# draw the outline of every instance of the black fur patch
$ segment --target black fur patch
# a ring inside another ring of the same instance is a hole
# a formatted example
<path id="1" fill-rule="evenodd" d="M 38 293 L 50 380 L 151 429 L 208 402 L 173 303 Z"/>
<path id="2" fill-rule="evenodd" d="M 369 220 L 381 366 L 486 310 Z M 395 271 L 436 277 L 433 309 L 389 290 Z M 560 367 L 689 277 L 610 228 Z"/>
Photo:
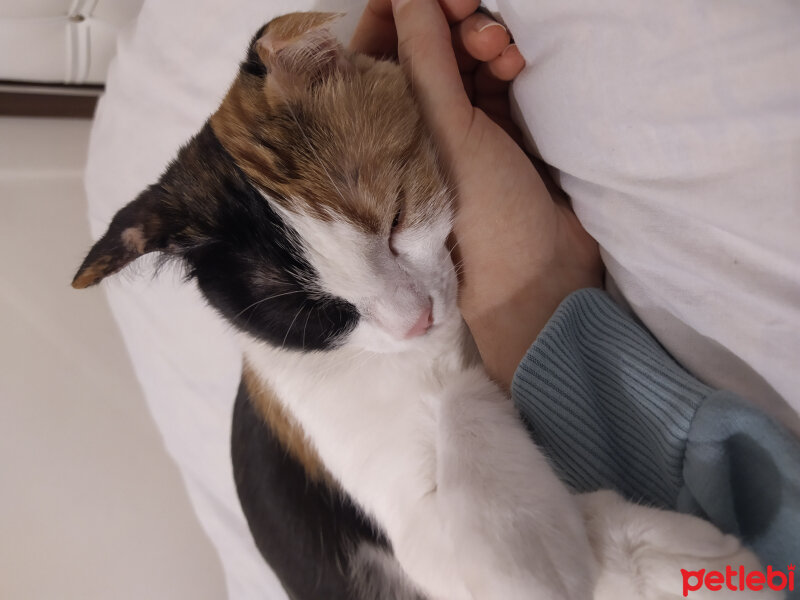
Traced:
<path id="1" fill-rule="evenodd" d="M 362 600 L 351 577 L 351 557 L 358 544 L 367 543 L 389 550 L 387 541 L 356 507 L 345 493 L 331 488 L 326 483 L 310 481 L 300 463 L 289 455 L 252 405 L 244 384 L 240 384 L 234 410 L 232 433 L 232 455 L 235 481 L 240 501 L 258 549 L 274 571 L 293 600 Z M 379 583 L 386 578 L 381 572 L 360 575 Z"/>
<path id="2" fill-rule="evenodd" d="M 359 318 L 356 308 L 348 302 L 324 293 L 314 285 L 319 276 L 305 258 L 296 236 L 244 174 L 218 140 L 210 124 L 206 123 L 200 132 L 184 146 L 157 183 L 151 186 L 116 214 L 107 232 L 90 251 L 72 282 L 77 287 L 92 286 L 145 253 L 159 251 L 167 258 L 182 261 L 210 304 L 236 327 L 276 346 L 306 351 L 331 349 L 356 326 Z"/>
<path id="3" fill-rule="evenodd" d="M 312 266 L 304 259 L 297 243 L 296 234 L 288 228 L 236 165 L 217 139 L 210 126 L 206 125 L 193 142 L 208 164 L 222 170 L 215 190 L 204 190 L 217 196 L 210 241 L 189 250 L 183 256 L 191 267 L 191 274 L 210 303 L 228 320 L 242 330 L 278 346 L 304 350 L 321 350 L 331 348 L 356 325 L 359 315 L 355 307 L 344 301 L 321 293 L 313 287 L 318 276 Z M 183 155 L 163 177 L 165 186 L 181 176 Z"/>
<path id="4" fill-rule="evenodd" d="M 265 77 L 267 73 L 267 69 L 259 57 L 255 48 L 255 44 L 265 33 L 268 25 L 263 25 L 256 33 L 251 40 L 248 49 L 247 57 L 240 65 L 240 70 L 249 75 L 259 78 Z"/>

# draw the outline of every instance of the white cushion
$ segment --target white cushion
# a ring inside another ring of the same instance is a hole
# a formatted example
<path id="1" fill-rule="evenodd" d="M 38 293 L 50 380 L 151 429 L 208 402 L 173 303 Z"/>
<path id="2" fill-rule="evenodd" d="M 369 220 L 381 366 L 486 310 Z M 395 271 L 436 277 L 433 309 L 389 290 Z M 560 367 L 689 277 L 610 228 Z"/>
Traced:
<path id="1" fill-rule="evenodd" d="M 144 0 L 6 0 L 0 8 L 0 79 L 9 80 L 71 84 L 99 84 L 104 82 L 108 65 L 116 50 L 116 37 L 118 30 L 136 16 Z"/>

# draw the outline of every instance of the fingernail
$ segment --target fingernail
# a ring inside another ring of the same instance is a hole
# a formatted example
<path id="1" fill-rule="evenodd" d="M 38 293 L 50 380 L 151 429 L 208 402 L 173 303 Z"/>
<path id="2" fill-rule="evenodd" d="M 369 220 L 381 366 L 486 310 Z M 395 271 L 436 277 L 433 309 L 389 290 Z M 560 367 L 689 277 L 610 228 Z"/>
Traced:
<path id="1" fill-rule="evenodd" d="M 503 31 L 506 31 L 506 27 L 500 23 L 495 21 L 486 24 L 478 29 L 478 33 L 480 33 L 492 27 L 498 27 L 502 28 Z"/>
<path id="2" fill-rule="evenodd" d="M 515 43 L 511 43 L 513 44 L 509 44 L 501 53 L 500 56 L 502 56 L 506 54 L 510 49 L 515 48 L 517 47 Z"/>

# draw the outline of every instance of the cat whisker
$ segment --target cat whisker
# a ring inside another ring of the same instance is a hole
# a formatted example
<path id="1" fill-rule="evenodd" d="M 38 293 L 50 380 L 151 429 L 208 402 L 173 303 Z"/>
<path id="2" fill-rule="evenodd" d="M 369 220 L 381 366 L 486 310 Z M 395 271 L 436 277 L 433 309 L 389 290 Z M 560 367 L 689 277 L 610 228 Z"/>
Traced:
<path id="1" fill-rule="evenodd" d="M 294 294 L 302 293 L 304 290 L 295 290 L 286 292 L 273 295 L 266 298 L 261 299 L 255 302 L 243 309 L 232 318 L 236 319 L 247 311 L 264 302 L 280 297 L 289 295 Z"/>
<path id="2" fill-rule="evenodd" d="M 460 242 L 457 239 L 450 249 L 447 256 L 450 257 L 454 251 L 459 245 Z"/>
<path id="3" fill-rule="evenodd" d="M 324 379 L 330 373 L 334 371 L 341 371 L 342 367 L 341 363 L 337 361 L 332 361 L 321 369 L 317 369 L 314 374 L 315 378 Z M 354 360 L 368 353 L 366 349 L 360 349 L 349 357 L 347 369 L 354 368 Z M 368 355 L 365 359 L 369 359 Z"/>
<path id="4" fill-rule="evenodd" d="M 308 312 L 305 322 L 303 330 L 302 341 L 302 349 L 305 350 L 305 343 L 306 333 L 308 322 L 313 311 L 313 304 L 312 307 Z"/>
<path id="5" fill-rule="evenodd" d="M 361 358 L 361 360 L 354 368 L 355 371 L 358 371 L 372 359 L 372 355 L 365 350 L 363 350 L 354 358 Z"/>
<path id="6" fill-rule="evenodd" d="M 295 316 L 289 326 L 282 342 L 281 348 L 284 348 L 290 332 L 294 324 L 299 316 L 306 306 L 306 302 L 303 303 L 295 315 Z"/>
<path id="7" fill-rule="evenodd" d="M 454 263 L 454 269 L 457 277 L 460 277 L 463 273 L 463 260 L 459 260 L 458 262 Z"/>

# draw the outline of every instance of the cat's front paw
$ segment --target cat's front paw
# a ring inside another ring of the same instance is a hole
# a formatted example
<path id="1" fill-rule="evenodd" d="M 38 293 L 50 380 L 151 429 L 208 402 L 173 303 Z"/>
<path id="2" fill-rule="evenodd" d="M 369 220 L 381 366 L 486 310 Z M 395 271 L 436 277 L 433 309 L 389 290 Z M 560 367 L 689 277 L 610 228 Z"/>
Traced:
<path id="1" fill-rule="evenodd" d="M 734 537 L 722 533 L 710 523 L 693 516 L 641 506 L 628 502 L 614 492 L 602 491 L 579 496 L 593 550 L 598 561 L 600 570 L 595 591 L 595 600 L 665 600 L 689 598 L 710 600 L 726 598 L 747 599 L 784 598 L 783 594 L 763 586 L 765 590 L 740 589 L 740 572 L 763 571 L 758 558 Z"/>
<path id="2" fill-rule="evenodd" d="M 588 600 L 594 584 L 594 561 L 584 526 L 582 513 L 575 498 L 558 478 L 539 449 L 531 440 L 511 402 L 480 368 L 464 371 L 450 382 L 440 399 L 437 416 L 437 501 L 445 534 L 452 545 L 461 576 L 472 600 Z"/>

